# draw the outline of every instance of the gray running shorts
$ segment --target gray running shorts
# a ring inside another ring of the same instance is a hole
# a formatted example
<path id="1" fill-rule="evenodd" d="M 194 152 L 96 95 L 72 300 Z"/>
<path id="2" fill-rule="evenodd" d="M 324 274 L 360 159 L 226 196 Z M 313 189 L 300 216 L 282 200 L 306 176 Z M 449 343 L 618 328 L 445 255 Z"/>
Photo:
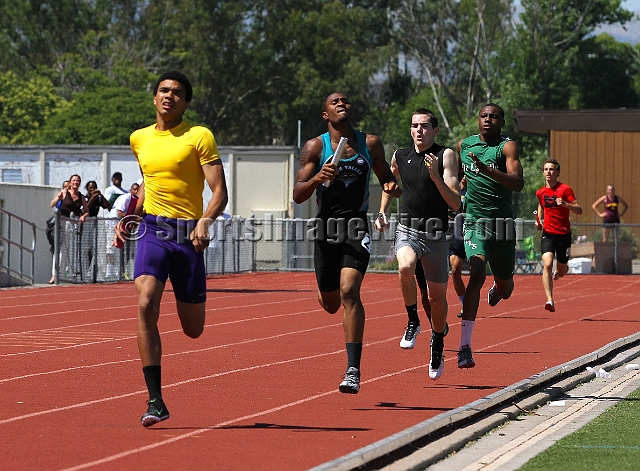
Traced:
<path id="1" fill-rule="evenodd" d="M 401 247 L 408 246 L 412 248 L 421 262 L 426 280 L 436 283 L 445 283 L 448 279 L 448 259 L 449 247 L 445 232 L 441 237 L 436 237 L 421 231 L 416 230 L 402 224 L 398 224 L 397 230 L 395 236 L 395 250 L 396 254 Z"/>

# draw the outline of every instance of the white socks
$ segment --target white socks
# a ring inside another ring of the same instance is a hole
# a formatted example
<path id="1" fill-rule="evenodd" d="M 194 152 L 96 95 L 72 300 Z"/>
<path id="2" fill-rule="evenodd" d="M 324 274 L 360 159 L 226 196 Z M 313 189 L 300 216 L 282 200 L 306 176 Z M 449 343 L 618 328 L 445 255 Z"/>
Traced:
<path id="1" fill-rule="evenodd" d="M 468 345 L 471 349 L 471 344 L 472 334 L 475 323 L 475 321 L 465 320 L 463 319 L 461 322 L 461 335 L 460 348 L 465 345 Z"/>

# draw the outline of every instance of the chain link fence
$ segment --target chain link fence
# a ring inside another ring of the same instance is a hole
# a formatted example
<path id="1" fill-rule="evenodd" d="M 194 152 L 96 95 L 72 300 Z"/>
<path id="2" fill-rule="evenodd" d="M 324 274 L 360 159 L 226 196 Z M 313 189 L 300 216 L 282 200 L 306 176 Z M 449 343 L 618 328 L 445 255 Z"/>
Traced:
<path id="1" fill-rule="evenodd" d="M 58 282 L 73 283 L 90 283 L 132 280 L 134 276 L 134 265 L 137 243 L 135 239 L 127 240 L 120 248 L 113 246 L 114 234 L 117 219 L 101 218 L 88 218 L 83 222 L 78 219 L 55 216 L 52 274 Z M 256 271 L 255 254 L 255 244 L 245 234 L 246 219 L 218 219 L 210 227 L 210 244 L 204 253 L 205 268 L 208 275 L 219 274 Z"/>
<path id="2" fill-rule="evenodd" d="M 219 218 L 210 227 L 211 242 L 204 254 L 207 275 L 263 271 L 313 271 L 314 219 L 252 218 Z M 127 240 L 121 249 L 112 246 L 116 219 L 88 218 L 84 221 L 56 215 L 53 273 L 58 282 L 81 283 L 113 282 L 133 279 L 136 240 Z M 601 266 L 594 261 L 594 272 L 633 273 L 632 265 L 637 256 L 640 225 L 611 225 L 608 243 L 602 244 L 603 228 L 602 224 L 585 224 L 573 223 L 572 228 L 573 250 L 572 256 L 585 256 L 597 259 L 596 250 L 602 245 L 613 251 L 613 265 Z M 516 273 L 542 273 L 540 248 L 541 231 L 536 230 L 533 220 L 513 220 L 516 236 Z M 394 237 L 398 222 L 395 217 L 389 218 L 390 228 L 383 233 L 373 229 L 374 216 L 370 215 L 371 256 L 369 270 L 381 272 L 396 271 L 397 266 L 394 255 Z M 454 230 L 450 228 L 447 238 L 453 237 Z"/>

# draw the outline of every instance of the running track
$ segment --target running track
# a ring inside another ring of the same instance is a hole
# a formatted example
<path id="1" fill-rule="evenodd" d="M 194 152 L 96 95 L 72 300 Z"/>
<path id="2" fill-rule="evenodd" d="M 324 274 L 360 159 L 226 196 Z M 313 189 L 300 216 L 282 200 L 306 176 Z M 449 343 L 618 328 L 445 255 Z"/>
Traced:
<path id="1" fill-rule="evenodd" d="M 304 470 L 346 454 L 434 416 L 473 401 L 548 368 L 566 362 L 640 330 L 640 276 L 570 275 L 556 283 L 556 313 L 545 312 L 540 276 L 516 275 L 514 296 L 490 309 L 486 303 L 487 281 L 474 334 L 475 369 L 458 370 L 455 363 L 461 326 L 455 315 L 461 307 L 450 285 L 449 292 L 451 333 L 445 340 L 446 372 L 437 382 L 427 378 L 429 333 L 426 327 L 413 351 L 402 351 L 397 344 L 407 322 L 396 275 L 366 274 L 362 295 L 367 317 L 362 365 L 362 389 L 358 395 L 344 395 L 336 391 L 346 364 L 340 313 L 332 316 L 320 310 L 315 297 L 315 279 L 312 273 L 263 273 L 209 278 L 207 324 L 201 339 L 191 340 L 181 332 L 169 283 L 164 296 L 160 321 L 163 343 L 163 394 L 172 418 L 146 430 L 138 422 L 146 407 L 146 393 L 135 340 L 136 295 L 132 284 L 44 287 L 0 290 L 0 445 L 2 470 L 65 470 L 88 469 L 184 470 L 201 469 L 240 470 Z"/>

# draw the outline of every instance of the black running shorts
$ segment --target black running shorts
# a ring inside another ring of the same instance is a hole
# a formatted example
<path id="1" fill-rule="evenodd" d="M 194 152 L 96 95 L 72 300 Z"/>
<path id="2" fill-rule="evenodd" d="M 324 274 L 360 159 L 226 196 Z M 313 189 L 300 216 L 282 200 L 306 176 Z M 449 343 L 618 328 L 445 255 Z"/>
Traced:
<path id="1" fill-rule="evenodd" d="M 352 222 L 356 219 L 362 220 L 355 224 L 351 223 L 347 224 L 343 232 L 336 234 L 332 234 L 332 238 L 324 237 L 316 239 L 314 246 L 314 261 L 316 277 L 319 290 L 323 292 L 331 292 L 340 289 L 340 274 L 342 267 L 354 268 L 364 275 L 367 269 L 370 257 L 370 250 L 371 240 L 369 232 L 369 225 L 367 217 L 365 213 L 360 218 L 350 218 L 348 222 Z"/>
<path id="2" fill-rule="evenodd" d="M 554 254 L 558 263 L 566 264 L 568 261 L 570 256 L 571 240 L 571 233 L 565 234 L 551 234 L 544 231 L 543 230 L 541 242 L 541 253 L 543 254 L 549 252 Z"/>

